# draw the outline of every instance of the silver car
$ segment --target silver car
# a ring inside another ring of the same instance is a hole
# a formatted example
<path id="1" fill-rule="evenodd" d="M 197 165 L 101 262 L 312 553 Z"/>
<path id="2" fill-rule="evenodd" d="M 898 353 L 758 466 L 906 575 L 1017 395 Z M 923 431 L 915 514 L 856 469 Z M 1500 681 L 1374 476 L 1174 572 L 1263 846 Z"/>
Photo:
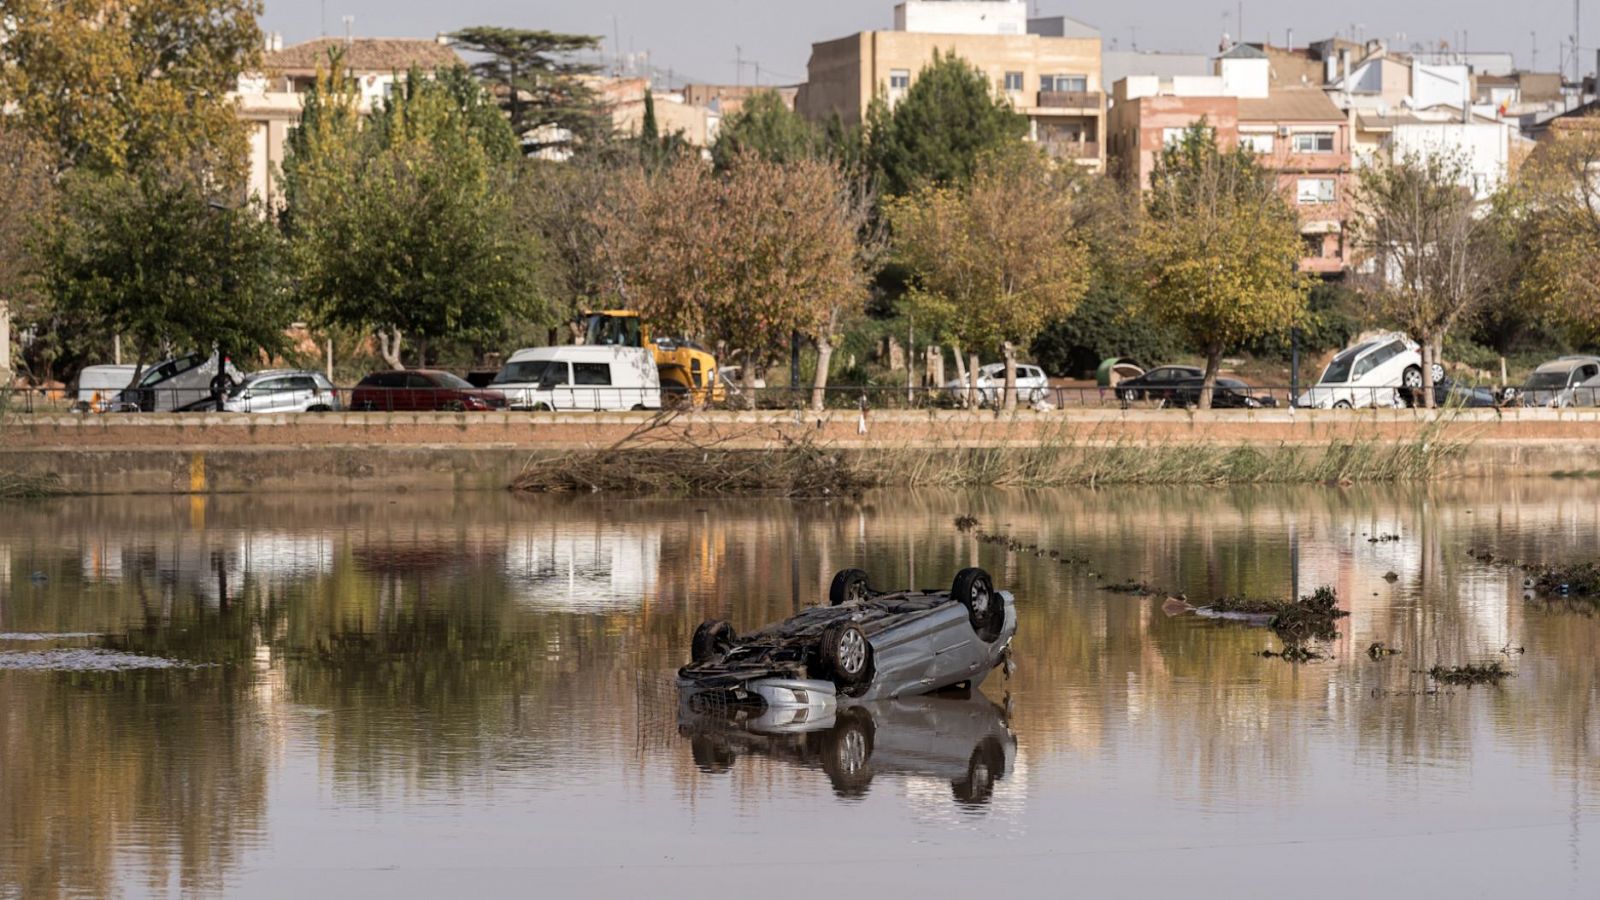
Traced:
<path id="1" fill-rule="evenodd" d="M 253 373 L 230 389 L 222 404 L 222 409 L 227 412 L 258 413 L 315 412 L 337 411 L 343 408 L 336 389 L 326 376 L 319 372 L 307 370 L 272 370 Z"/>
<path id="2" fill-rule="evenodd" d="M 1517 393 L 1521 406 L 1565 408 L 1577 406 L 1588 407 L 1600 405 L 1600 399 L 1596 396 L 1600 391 L 1600 357 L 1586 356 L 1568 356 L 1539 365 Z"/>
<path id="3" fill-rule="evenodd" d="M 741 636 L 723 619 L 704 622 L 692 638 L 690 663 L 679 670 L 679 687 L 687 692 L 708 693 L 723 703 L 764 708 L 806 708 L 822 716 L 844 701 L 868 701 L 929 693 L 960 685 L 975 689 L 995 667 L 1009 663 L 1009 647 L 1017 626 L 1013 595 L 995 589 L 989 574 L 971 567 L 957 574 L 949 591 L 873 591 L 861 569 L 842 570 L 832 579 L 828 605 L 809 608 L 786 620 Z"/>

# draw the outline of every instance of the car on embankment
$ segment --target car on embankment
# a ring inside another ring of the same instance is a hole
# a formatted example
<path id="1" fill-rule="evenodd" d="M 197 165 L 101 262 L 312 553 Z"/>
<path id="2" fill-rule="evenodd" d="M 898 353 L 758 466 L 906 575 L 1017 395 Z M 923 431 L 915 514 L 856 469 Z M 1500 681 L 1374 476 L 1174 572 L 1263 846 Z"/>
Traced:
<path id="1" fill-rule="evenodd" d="M 1316 385 L 1297 398 L 1295 405 L 1304 408 L 1337 409 L 1342 408 L 1397 407 L 1409 405 L 1407 399 L 1423 388 L 1422 363 L 1419 345 L 1403 334 L 1389 333 L 1372 337 L 1338 353 L 1324 370 Z M 1433 383 L 1443 382 L 1445 375 L 1442 364 L 1433 363 Z"/>
<path id="2" fill-rule="evenodd" d="M 1139 400 L 1149 399 L 1163 407 L 1198 408 L 1204 388 L 1204 372 L 1201 368 L 1186 366 L 1161 366 L 1134 378 L 1124 380 L 1117 385 L 1117 396 L 1124 409 Z M 1219 376 L 1213 386 L 1211 407 L 1217 409 L 1252 409 L 1276 406 L 1277 400 L 1269 395 L 1258 395 L 1244 382 L 1236 378 Z"/>
<path id="3" fill-rule="evenodd" d="M 349 405 L 350 409 L 360 411 L 398 412 L 405 411 L 482 411 L 506 408 L 506 398 L 500 391 L 476 388 L 456 375 L 444 371 L 428 369 L 379 371 L 368 375 L 353 390 Z"/>
<path id="4" fill-rule="evenodd" d="M 1049 378 L 1041 368 L 1035 365 L 1018 362 L 1015 366 L 1017 397 L 1019 404 L 1031 406 L 1050 396 Z M 981 367 L 977 374 L 976 389 L 979 406 L 994 408 L 1000 401 L 1005 385 L 1005 363 L 992 363 Z M 967 380 L 959 377 L 946 382 L 944 389 L 946 396 L 959 403 L 966 392 Z"/>
<path id="5" fill-rule="evenodd" d="M 165 360 L 143 371 L 136 386 L 121 391 L 112 407 L 118 411 L 141 412 L 160 412 L 183 411 L 203 407 L 215 408 L 216 399 L 245 377 L 229 359 L 214 352 L 210 354 L 195 353 Z"/>
<path id="6" fill-rule="evenodd" d="M 741 635 L 725 620 L 709 620 L 697 628 L 691 643 L 691 661 L 678 672 L 680 690 L 706 695 L 723 704 L 775 708 L 805 707 L 822 714 L 844 701 L 867 701 L 929 693 L 958 686 L 976 689 L 993 669 L 1008 662 L 1017 619 L 1012 594 L 996 590 L 988 573 L 976 567 L 959 571 L 948 590 L 874 591 L 862 570 L 849 569 L 836 573 L 829 590 L 829 605 L 808 608 L 788 619 Z"/>
<path id="7" fill-rule="evenodd" d="M 522 349 L 514 353 L 491 383 L 492 388 L 504 394 L 510 408 L 522 410 L 575 411 L 610 411 L 659 409 L 662 404 L 660 377 L 658 367 L 650 351 L 639 346 L 597 345 L 572 345 Z"/>
<path id="8" fill-rule="evenodd" d="M 343 406 L 335 386 L 323 373 L 312 370 L 279 369 L 252 373 L 230 389 L 221 404 L 222 411 L 230 412 L 251 413 L 328 412 L 341 410 Z"/>

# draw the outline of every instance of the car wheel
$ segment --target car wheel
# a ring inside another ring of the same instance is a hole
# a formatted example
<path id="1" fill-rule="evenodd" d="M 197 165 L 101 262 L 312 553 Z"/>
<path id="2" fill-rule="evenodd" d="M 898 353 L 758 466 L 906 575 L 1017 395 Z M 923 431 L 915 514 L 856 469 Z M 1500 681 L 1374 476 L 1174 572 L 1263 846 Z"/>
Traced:
<path id="1" fill-rule="evenodd" d="M 461 400 L 448 402 L 444 408 L 445 411 L 454 412 L 465 412 L 465 405 Z"/>
<path id="2" fill-rule="evenodd" d="M 1351 409 L 1352 407 L 1351 403 L 1347 400 L 1338 400 L 1333 405 L 1333 409 Z"/>
<path id="3" fill-rule="evenodd" d="M 868 575 L 860 569 L 844 569 L 835 574 L 829 589 L 829 601 L 831 606 L 838 606 L 851 602 L 861 602 L 869 598 Z"/>
<path id="4" fill-rule="evenodd" d="M 330 412 L 331 408 L 326 405 L 316 405 L 308 408 L 307 412 L 322 413 Z"/>
<path id="5" fill-rule="evenodd" d="M 637 404 L 632 407 L 632 411 L 645 411 L 646 407 L 642 404 Z"/>
<path id="6" fill-rule="evenodd" d="M 1435 385 L 1440 384 L 1445 378 L 1446 373 L 1442 364 L 1435 362 L 1430 367 L 1433 376 L 1432 380 Z"/>
<path id="7" fill-rule="evenodd" d="M 1402 386 L 1409 389 L 1416 390 L 1423 388 L 1422 369 L 1417 366 L 1410 366 L 1405 369 L 1402 378 Z"/>
<path id="8" fill-rule="evenodd" d="M 952 793 L 955 800 L 965 805 L 980 805 L 988 803 L 992 796 L 995 782 L 1005 776 L 1005 753 L 999 739 L 991 735 L 983 739 L 974 750 L 969 760 L 967 773 L 964 779 L 952 781 Z"/>
<path id="9" fill-rule="evenodd" d="M 732 646 L 736 639 L 736 634 L 729 621 L 717 619 L 704 622 L 696 629 L 691 642 L 691 662 L 698 663 L 726 653 Z"/>
<path id="10" fill-rule="evenodd" d="M 533 405 L 532 410 L 536 412 L 549 412 L 553 411 L 549 405 L 541 402 Z"/>
<path id="11" fill-rule="evenodd" d="M 992 579 L 984 569 L 974 567 L 965 569 L 958 573 L 953 582 L 950 596 L 965 605 L 973 629 L 984 642 L 993 642 L 998 636 L 1004 623 L 1004 603 L 993 587 Z"/>
<path id="12" fill-rule="evenodd" d="M 841 709 L 836 717 L 835 725 L 824 737 L 822 751 L 822 766 L 838 795 L 848 797 L 864 796 L 872 778 L 870 762 L 874 747 L 875 726 L 869 713 L 860 707 Z"/>
<path id="13" fill-rule="evenodd" d="M 834 680 L 842 686 L 852 686 L 864 683 L 869 677 L 871 658 L 871 648 L 864 632 L 858 625 L 848 622 L 840 622 L 829 626 L 823 633 L 821 639 L 821 655 Z"/>

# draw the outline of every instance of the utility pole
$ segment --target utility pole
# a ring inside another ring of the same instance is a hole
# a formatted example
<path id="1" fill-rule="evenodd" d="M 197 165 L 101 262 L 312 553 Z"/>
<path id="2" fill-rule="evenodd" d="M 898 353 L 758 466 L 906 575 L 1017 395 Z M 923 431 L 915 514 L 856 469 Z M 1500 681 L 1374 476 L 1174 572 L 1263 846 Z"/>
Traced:
<path id="1" fill-rule="evenodd" d="M 1574 0 L 1573 5 L 1572 63 L 1573 73 L 1573 83 L 1580 86 L 1581 95 L 1581 83 L 1580 34 L 1580 18 L 1581 0 Z"/>
<path id="2" fill-rule="evenodd" d="M 742 85 L 741 76 L 742 78 L 742 48 L 736 44 L 736 68 L 735 79 L 736 87 Z"/>
<path id="3" fill-rule="evenodd" d="M 1530 30 L 1530 58 L 1529 71 L 1537 71 L 1537 36 L 1536 31 Z"/>

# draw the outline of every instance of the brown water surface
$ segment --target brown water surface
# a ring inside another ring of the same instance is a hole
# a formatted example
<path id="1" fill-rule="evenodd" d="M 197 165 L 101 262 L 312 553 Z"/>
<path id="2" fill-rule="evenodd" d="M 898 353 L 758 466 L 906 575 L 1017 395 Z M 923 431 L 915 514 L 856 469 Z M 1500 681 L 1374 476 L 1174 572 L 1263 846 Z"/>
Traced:
<path id="1" fill-rule="evenodd" d="M 0 898 L 78 896 L 842 896 L 866 886 L 890 896 L 1156 896 L 1600 896 L 1600 618 L 1589 604 L 1524 599 L 1518 572 L 1469 558 L 1470 547 L 1531 561 L 1600 558 L 1600 482 L 1531 481 L 1405 488 L 876 493 L 860 503 L 516 497 L 507 494 L 69 499 L 5 507 L 0 515 Z M 881 586 L 944 586 L 957 568 L 977 563 L 1017 596 L 1016 675 L 992 677 L 977 697 L 900 701 L 818 731 L 776 734 L 711 728 L 680 711 L 671 678 L 699 621 L 716 616 L 748 630 L 817 601 L 834 569 L 859 565 Z M 1225 594 L 1285 596 L 1332 584 L 1351 613 L 1320 661 L 1296 665 L 1259 655 L 1281 644 L 1266 630 L 1163 613 L 1163 598 L 1103 592 L 1098 585 L 1133 577 L 1201 602 Z M 1499 686 L 1438 690 L 1419 669 L 1497 659 L 1516 673 Z M 1015 552 L 952 527 L 962 513 L 1036 551 Z M 1376 640 L 1403 652 L 1374 662 L 1364 651 Z"/>

